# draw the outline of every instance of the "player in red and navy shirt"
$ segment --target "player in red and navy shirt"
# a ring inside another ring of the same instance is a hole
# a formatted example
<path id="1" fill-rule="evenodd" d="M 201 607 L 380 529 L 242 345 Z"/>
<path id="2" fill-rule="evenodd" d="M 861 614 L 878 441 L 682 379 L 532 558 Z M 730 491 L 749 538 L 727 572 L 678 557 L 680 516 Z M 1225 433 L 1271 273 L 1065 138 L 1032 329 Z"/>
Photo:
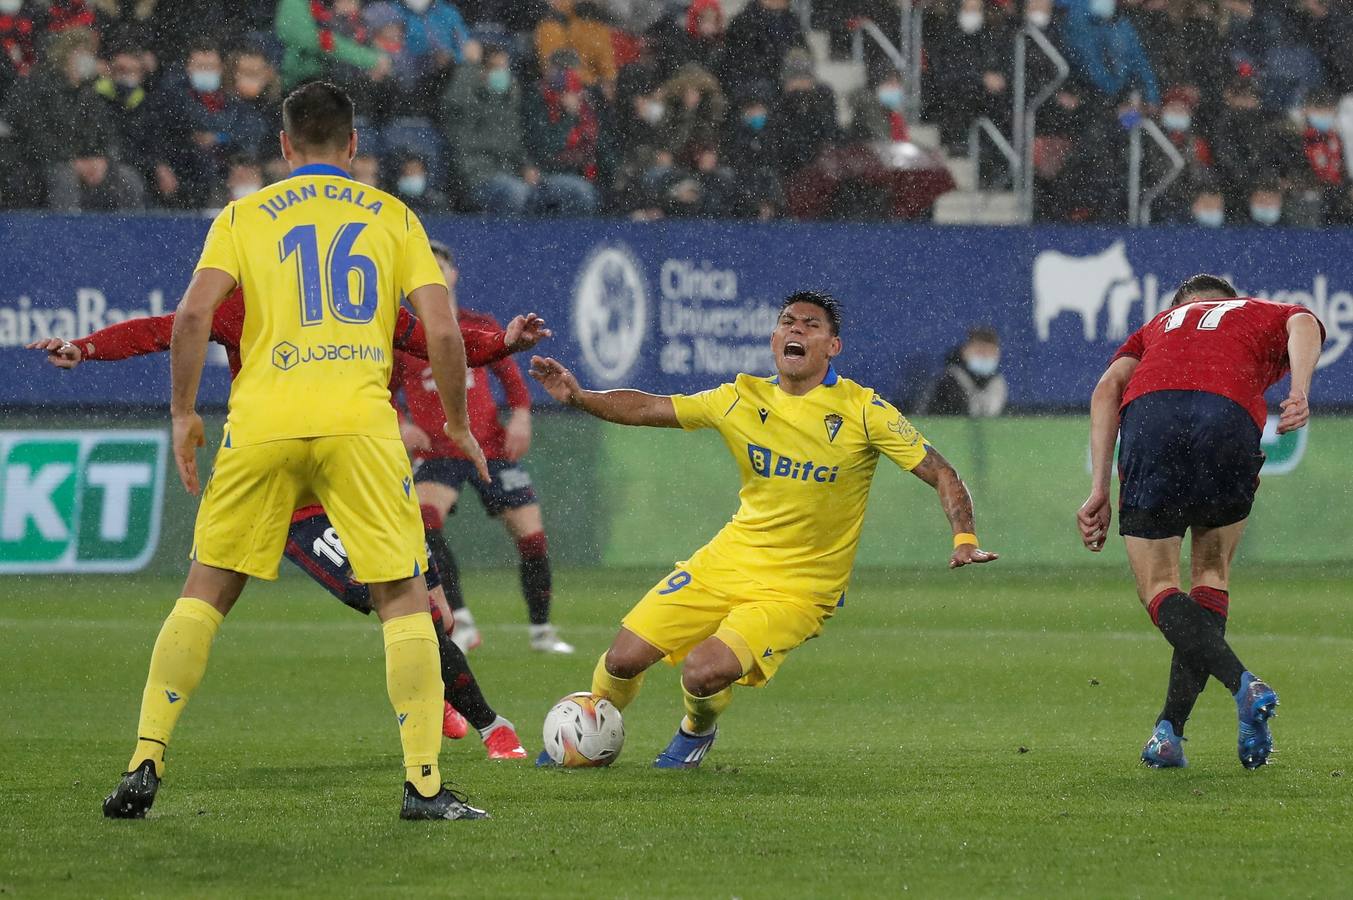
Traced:
<path id="1" fill-rule="evenodd" d="M 470 724 L 479 731 L 491 759 L 519 759 L 527 756 L 511 722 L 495 712 L 485 699 L 465 657 L 451 635 L 453 624 L 435 564 L 431 562 L 425 575 L 434 619 L 439 623 L 439 647 L 445 692 L 444 735 L 454 738 L 464 737 Z M 365 614 L 372 610 L 368 586 L 354 580 L 345 548 L 321 506 L 310 506 L 295 511 L 284 555 L 345 604 Z M 51 338 L 29 344 L 28 348 L 45 351 L 53 365 L 70 370 L 85 361 L 113 361 L 169 350 L 174 314 L 125 320 L 73 341 Z M 514 352 L 528 349 L 550 334 L 542 319 L 533 315 L 514 318 L 507 330 L 464 322 L 461 326 L 469 367 L 495 364 Z M 215 312 L 209 337 L 225 349 L 232 377 L 240 370 L 240 346 L 245 310 L 243 294 L 237 289 Z M 412 358 L 426 359 L 426 336 L 418 319 L 401 306 L 396 322 L 394 348 Z"/>
<path id="2" fill-rule="evenodd" d="M 541 509 L 529 474 L 520 463 L 530 444 L 530 394 L 518 365 L 507 356 L 467 376 L 467 407 L 471 428 L 487 458 L 491 480 L 484 483 L 472 464 L 444 434 L 445 415 L 426 361 L 407 353 L 395 353 L 393 382 L 401 389 L 405 407 L 401 412 L 401 433 L 415 460 L 414 479 L 423 515 L 430 556 L 436 562 L 456 621 L 455 640 L 466 650 L 478 645 L 480 636 L 460 588 L 458 566 L 442 530 L 467 482 L 476 491 L 487 513 L 501 521 L 518 549 L 522 590 L 527 604 L 532 650 L 568 655 L 574 648 L 561 639 L 551 621 L 551 571 Z M 463 329 L 495 330 L 499 326 L 491 316 L 458 307 L 456 290 L 459 274 L 451 249 L 438 241 L 429 242 L 449 285 L 452 306 Z M 500 419 L 500 410 L 486 371 L 500 382 L 510 412 L 506 427 Z"/>
<path id="3" fill-rule="evenodd" d="M 1273 746 L 1267 721 L 1277 709 L 1277 693 L 1247 670 L 1225 640 L 1230 566 L 1251 510 L 1264 457 L 1260 444 L 1268 413 L 1263 393 L 1291 371 L 1291 388 L 1281 407 L 1276 431 L 1284 433 L 1303 427 L 1309 419 L 1308 394 L 1324 338 L 1324 325 L 1305 307 L 1243 297 L 1223 278 L 1199 274 L 1182 283 L 1170 306 L 1124 342 L 1095 389 L 1091 411 L 1092 491 L 1077 517 L 1084 544 L 1095 553 L 1103 549 L 1110 522 L 1110 473 L 1115 437 L 1119 438 L 1120 526 L 1141 602 L 1174 650 L 1164 709 L 1142 753 L 1143 763 L 1156 768 L 1183 766 L 1182 728 L 1210 675 L 1220 680 L 1235 697 L 1239 724 L 1238 754 L 1246 769 L 1265 765 Z M 1180 553 L 1185 532 L 1191 532 L 1191 592 L 1180 589 Z"/>

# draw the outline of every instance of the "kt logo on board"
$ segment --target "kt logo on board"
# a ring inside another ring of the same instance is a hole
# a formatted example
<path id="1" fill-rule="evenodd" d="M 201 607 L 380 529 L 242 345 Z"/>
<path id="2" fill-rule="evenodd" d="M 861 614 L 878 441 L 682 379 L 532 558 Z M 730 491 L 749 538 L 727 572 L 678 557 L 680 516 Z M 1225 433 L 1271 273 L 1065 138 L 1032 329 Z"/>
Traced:
<path id="1" fill-rule="evenodd" d="M 144 568 L 158 545 L 168 441 L 163 431 L 64 431 L 32 432 L 0 431 L 0 573 L 31 572 L 129 572 Z"/>

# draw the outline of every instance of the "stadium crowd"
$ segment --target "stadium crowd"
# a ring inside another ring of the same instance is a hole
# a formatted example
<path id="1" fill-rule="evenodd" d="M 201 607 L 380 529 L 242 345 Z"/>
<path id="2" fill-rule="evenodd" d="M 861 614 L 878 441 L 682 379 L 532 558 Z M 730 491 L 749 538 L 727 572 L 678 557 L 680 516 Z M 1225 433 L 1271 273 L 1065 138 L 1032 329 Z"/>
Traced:
<path id="1" fill-rule="evenodd" d="M 286 175 L 275 138 L 283 92 L 319 77 L 345 86 L 366 113 L 354 176 L 394 192 L 420 212 L 485 212 L 492 215 L 775 218 L 788 215 L 788 186 L 828 150 L 873 142 L 909 140 L 906 87 L 897 71 L 870 53 L 867 84 L 847 98 L 849 125 L 838 123 L 836 96 L 819 80 L 797 7 L 784 0 L 398 0 L 0 0 L 0 207 L 53 209 L 214 208 Z M 1157 120 L 1187 163 L 1184 172 L 1155 204 L 1154 221 L 1315 225 L 1353 222 L 1350 165 L 1340 127 L 1353 128 L 1353 9 L 1346 0 L 936 0 L 925 3 L 921 120 L 938 125 L 943 145 L 963 156 L 971 121 L 984 114 L 1010 132 L 1015 32 L 1023 24 L 1041 30 L 1071 63 L 1072 75 L 1040 113 L 1035 150 L 1036 216 L 1045 221 L 1112 222 L 1125 218 L 1128 131 L 1141 116 Z M 896 32 L 899 0 L 815 0 L 812 23 L 828 32 L 831 55 L 849 56 L 851 25 L 864 17 Z M 1031 89 L 1052 78 L 1052 65 L 1033 51 L 1028 75 Z M 1161 154 L 1148 153 L 1147 182 L 1164 173 Z"/>

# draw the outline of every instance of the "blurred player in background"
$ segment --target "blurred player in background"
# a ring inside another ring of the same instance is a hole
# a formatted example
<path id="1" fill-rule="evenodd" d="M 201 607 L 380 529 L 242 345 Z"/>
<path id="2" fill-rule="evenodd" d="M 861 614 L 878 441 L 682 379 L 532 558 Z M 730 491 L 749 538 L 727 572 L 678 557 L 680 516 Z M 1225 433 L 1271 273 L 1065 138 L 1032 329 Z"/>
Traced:
<path id="1" fill-rule="evenodd" d="M 638 695 L 645 671 L 662 658 L 674 665 L 685 659 L 681 679 L 686 714 L 670 744 L 654 761 L 658 768 L 696 768 L 716 738 L 718 717 L 731 702 L 733 683 L 757 687 L 770 681 L 789 652 L 817 634 L 845 599 L 869 492 L 880 454 L 935 488 L 954 533 L 950 568 L 994 561 L 998 555 L 977 548 L 971 497 L 955 470 L 894 407 L 872 390 L 838 375 L 831 362 L 841 349 L 839 306 L 829 294 L 804 290 L 785 299 L 770 342 L 778 375 L 768 378 L 740 374 L 735 381 L 695 395 L 657 396 L 633 390 L 588 391 L 556 360 L 533 357 L 531 374 L 559 401 L 616 424 L 718 430 L 740 468 L 740 506 L 729 525 L 658 584 L 625 616 L 619 633 L 594 670 L 592 691 L 623 709 Z M 550 763 L 543 752 L 537 764 Z"/>
<path id="2" fill-rule="evenodd" d="M 103 804 L 106 817 L 142 818 L 155 800 L 172 730 L 204 674 L 214 635 L 251 577 L 275 579 L 295 509 L 319 501 L 342 535 L 355 577 L 367 585 L 384 634 L 388 696 L 395 711 L 404 753 L 402 819 L 485 818 L 442 784 L 438 764 L 444 712 L 436 633 L 423 581 L 427 563 L 412 476 L 389 395 L 393 336 L 402 294 L 423 319 L 435 379 L 440 386 L 451 438 L 488 473 L 465 414 L 465 346 L 448 309 L 446 286 L 419 220 L 397 198 L 353 181 L 346 172 L 358 146 L 352 101 L 335 86 L 315 81 L 291 93 L 284 103 L 281 145 L 292 176 L 223 210 L 212 224 L 198 267 L 178 309 L 171 341 L 173 447 L 181 479 L 191 494 L 199 491 L 196 450 L 206 442 L 195 403 L 215 311 L 241 285 L 246 303 L 238 376 L 232 381 L 227 428 L 197 515 L 190 570 L 182 594 L 157 638 L 143 695 L 137 741 L 127 772 Z"/>
<path id="3" fill-rule="evenodd" d="M 1091 411 L 1092 487 L 1077 517 L 1084 544 L 1095 553 L 1103 549 L 1111 518 L 1109 491 L 1114 444 L 1119 435 L 1120 527 L 1140 599 L 1154 623 L 1174 649 L 1164 708 L 1140 758 L 1149 766 L 1159 768 L 1186 766 L 1182 746 L 1184 725 L 1210 675 L 1220 680 L 1234 697 L 1238 716 L 1238 752 L 1241 763 L 1251 770 L 1267 763 L 1273 744 L 1268 722 L 1279 702 L 1275 692 L 1245 668 L 1225 639 L 1231 563 L 1250 514 L 1264 457 L 1259 444 L 1268 414 L 1263 393 L 1291 368 L 1291 388 L 1280 409 L 1279 434 L 1303 427 L 1309 419 L 1308 395 L 1324 336 L 1324 325 L 1305 307 L 1241 297 L 1227 280 L 1203 273 L 1184 281 L 1168 308 L 1124 342 L 1093 392 Z M 1191 533 L 1191 592 L 1180 590 L 1180 555 L 1185 531 Z"/>
<path id="4" fill-rule="evenodd" d="M 402 437 L 415 458 L 415 482 L 430 551 L 440 574 L 456 623 L 453 638 L 466 651 L 480 644 L 481 637 L 461 590 L 458 566 L 443 531 L 446 518 L 455 508 L 466 483 L 475 489 L 487 513 L 501 521 L 518 550 L 521 587 L 528 608 L 530 648 L 541 652 L 567 654 L 574 652 L 551 623 L 552 581 L 548 547 L 540 506 L 530 476 L 521 463 L 531 441 L 531 397 L 517 363 L 506 356 L 486 367 L 502 386 L 510 412 L 506 428 L 501 422 L 499 408 L 485 371 L 467 374 L 467 402 L 471 427 L 488 460 L 490 479 L 480 479 L 472 462 L 443 434 L 443 408 L 426 362 L 406 354 L 396 354 L 395 372 L 408 412 L 401 420 Z M 434 240 L 432 246 L 449 288 L 451 310 L 464 328 L 497 329 L 499 324 L 489 315 L 458 306 L 456 289 L 459 275 L 451 248 Z"/>
<path id="5" fill-rule="evenodd" d="M 462 650 L 451 640 L 452 621 L 436 567 L 430 560 L 425 577 L 437 632 L 445 701 L 442 734 L 455 740 L 465 736 L 471 726 L 476 728 L 491 759 L 520 759 L 526 756 L 512 722 L 497 714 L 487 702 Z M 313 505 L 294 512 L 284 555 L 314 580 L 349 607 L 368 615 L 372 610 L 369 587 L 354 580 L 343 542 L 322 507 Z M 113 361 L 169 350 L 175 313 L 161 316 L 137 318 L 118 323 L 73 341 L 46 339 L 29 344 L 28 348 L 45 351 L 53 365 L 69 370 L 86 361 Z M 481 329 L 468 323 L 460 326 L 470 368 L 486 365 L 513 353 L 529 349 L 551 333 L 535 314 L 515 317 L 504 330 Z M 238 374 L 245 308 L 242 290 L 236 289 L 213 314 L 210 339 L 224 348 L 232 377 Z M 421 359 L 427 358 L 426 338 L 421 323 L 401 307 L 395 327 L 395 349 Z"/>

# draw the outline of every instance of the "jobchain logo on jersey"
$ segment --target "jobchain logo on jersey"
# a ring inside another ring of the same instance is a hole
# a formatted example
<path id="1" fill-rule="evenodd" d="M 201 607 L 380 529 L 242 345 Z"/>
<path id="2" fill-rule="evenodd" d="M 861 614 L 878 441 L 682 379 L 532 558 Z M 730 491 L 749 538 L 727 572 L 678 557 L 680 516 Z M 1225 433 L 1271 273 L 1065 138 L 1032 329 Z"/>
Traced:
<path id="1" fill-rule="evenodd" d="M 779 454 L 769 448 L 753 444 L 748 444 L 747 450 L 752 469 L 757 475 L 767 478 L 786 478 L 799 481 L 812 481 L 818 483 L 834 483 L 837 478 L 839 466 L 816 465 L 812 460 L 802 462 Z"/>
<path id="2" fill-rule="evenodd" d="M 301 349 L 287 340 L 275 345 L 272 352 L 272 362 L 275 367 L 283 371 L 288 371 L 299 364 L 314 362 L 333 361 L 368 361 L 382 363 L 385 359 L 385 352 L 383 348 L 375 345 L 353 344 L 329 344 L 311 345 Z"/>

